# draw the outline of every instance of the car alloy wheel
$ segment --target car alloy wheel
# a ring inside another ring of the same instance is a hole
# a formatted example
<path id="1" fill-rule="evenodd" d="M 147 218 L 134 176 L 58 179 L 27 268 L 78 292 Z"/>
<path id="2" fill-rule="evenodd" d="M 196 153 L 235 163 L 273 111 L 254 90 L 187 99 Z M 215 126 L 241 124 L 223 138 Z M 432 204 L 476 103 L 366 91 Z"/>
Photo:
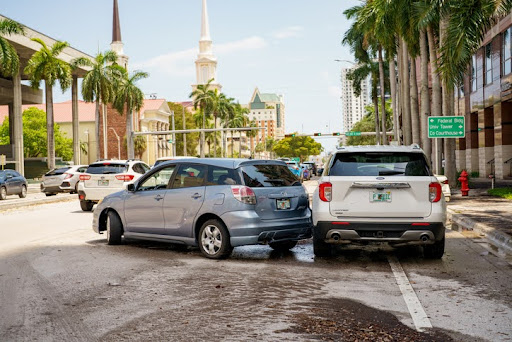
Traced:
<path id="1" fill-rule="evenodd" d="M 27 194 L 27 189 L 25 185 L 23 185 L 22 188 L 22 190 L 20 194 L 19 195 L 20 198 L 25 198 Z"/>
<path id="2" fill-rule="evenodd" d="M 4 187 L 0 187 L 0 200 L 5 200 L 7 196 L 6 188 Z"/>
<path id="3" fill-rule="evenodd" d="M 219 220 L 215 219 L 211 219 L 203 223 L 199 231 L 198 238 L 198 244 L 203 255 L 208 258 L 215 259 L 219 259 L 224 258 L 230 255 L 233 249 L 230 244 L 229 232 L 223 223 Z"/>
<path id="4" fill-rule="evenodd" d="M 209 225 L 204 228 L 201 238 L 202 247 L 207 254 L 212 255 L 217 254 L 222 246 L 222 235 L 218 227 L 213 225 Z"/>

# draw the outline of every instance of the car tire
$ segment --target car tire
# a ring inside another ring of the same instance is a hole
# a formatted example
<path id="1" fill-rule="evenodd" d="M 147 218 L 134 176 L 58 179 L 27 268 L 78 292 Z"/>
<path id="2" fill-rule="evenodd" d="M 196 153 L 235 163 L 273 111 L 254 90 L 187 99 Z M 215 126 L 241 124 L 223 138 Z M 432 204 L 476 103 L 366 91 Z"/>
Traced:
<path id="1" fill-rule="evenodd" d="M 231 253 L 233 249 L 230 243 L 230 238 L 228 230 L 222 222 L 216 219 L 212 219 L 204 222 L 199 231 L 198 240 L 198 244 L 202 254 L 206 257 L 212 259 L 220 259 L 228 257 Z"/>
<path id="2" fill-rule="evenodd" d="M 122 223 L 118 215 L 112 211 L 107 212 L 106 229 L 107 245 L 117 245 L 121 244 L 123 231 Z"/>
<path id="3" fill-rule="evenodd" d="M 20 198 L 25 198 L 27 195 L 27 187 L 24 185 L 22 185 L 22 190 L 20 194 L 19 195 Z"/>
<path id="4" fill-rule="evenodd" d="M 82 210 L 85 211 L 92 211 L 94 204 L 93 202 L 84 200 L 80 200 L 80 205 Z"/>
<path id="5" fill-rule="evenodd" d="M 269 245 L 273 250 L 280 251 L 287 251 L 293 248 L 297 245 L 297 241 L 282 241 L 284 242 L 279 242 L 269 243 Z"/>
<path id="6" fill-rule="evenodd" d="M 74 192 L 71 192 L 71 194 L 78 194 L 78 186 L 79 182 L 77 182 L 75 186 Z"/>
<path id="7" fill-rule="evenodd" d="M 53 193 L 46 193 L 44 194 L 48 197 L 50 196 L 54 196 L 57 194 Z"/>
<path id="8" fill-rule="evenodd" d="M 5 200 L 7 197 L 7 191 L 5 187 L 0 187 L 0 200 Z"/>
<path id="9" fill-rule="evenodd" d="M 332 256 L 332 252 L 333 250 L 332 245 L 325 242 L 323 238 L 320 238 L 314 235 L 313 236 L 313 251 L 315 256 L 318 257 L 328 257 Z"/>
<path id="10" fill-rule="evenodd" d="M 432 259 L 441 259 L 444 254 L 445 248 L 445 237 L 443 237 L 442 240 L 436 241 L 434 244 L 428 245 L 423 246 L 424 254 L 425 258 Z"/>

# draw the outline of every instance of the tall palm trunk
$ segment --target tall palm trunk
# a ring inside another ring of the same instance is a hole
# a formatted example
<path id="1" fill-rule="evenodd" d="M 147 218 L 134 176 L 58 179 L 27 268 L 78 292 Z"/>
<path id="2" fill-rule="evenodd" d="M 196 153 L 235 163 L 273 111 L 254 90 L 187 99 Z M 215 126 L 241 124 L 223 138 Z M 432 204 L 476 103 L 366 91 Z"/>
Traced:
<path id="1" fill-rule="evenodd" d="M 205 157 L 204 144 L 205 146 L 205 132 L 203 131 L 201 131 L 200 136 L 200 157 L 203 158 Z M 202 108 L 202 128 L 205 129 L 206 125 L 206 119 L 205 115 L 204 108 Z"/>
<path id="2" fill-rule="evenodd" d="M 396 120 L 397 128 L 397 134 L 396 138 L 399 145 L 403 145 L 404 142 L 403 137 L 403 113 L 404 109 L 403 92 L 403 76 L 402 69 L 403 71 L 402 54 L 402 50 L 403 46 L 400 44 L 401 40 L 399 42 L 397 56 L 397 77 L 398 81 L 397 88 L 397 116 Z"/>
<path id="3" fill-rule="evenodd" d="M 382 143 L 383 145 L 387 145 L 388 141 L 386 133 L 387 129 L 386 128 L 386 120 L 385 97 L 385 79 L 383 59 L 382 52 L 382 48 L 383 47 L 379 46 L 378 53 L 379 73 L 380 85 L 381 107 L 381 111 Z"/>
<path id="4" fill-rule="evenodd" d="M 402 122 L 402 128 L 404 139 L 404 144 L 409 146 L 412 142 L 411 112 L 411 102 L 410 100 L 411 96 L 410 85 L 408 49 L 406 44 L 403 38 L 401 42 L 402 48 L 402 89 L 403 87 L 402 96 L 403 107 Z"/>
<path id="5" fill-rule="evenodd" d="M 375 79 L 375 75 L 373 75 L 372 85 L 372 98 L 374 107 L 375 117 L 375 124 L 376 140 L 376 144 L 380 144 L 380 131 L 379 110 L 378 104 L 377 85 L 377 80 Z"/>
<path id="6" fill-rule="evenodd" d="M 129 160 L 135 158 L 134 151 L 133 129 L 133 112 L 131 108 L 127 108 L 126 125 L 127 150 L 127 154 Z"/>
<path id="7" fill-rule="evenodd" d="M 420 30 L 420 47 L 421 91 L 421 99 L 420 122 L 422 147 L 427 157 L 428 161 L 430 165 L 432 150 L 431 141 L 428 137 L 428 121 L 430 114 L 430 95 L 429 90 L 428 67 L 428 47 L 426 34 L 425 30 Z"/>
<path id="8" fill-rule="evenodd" d="M 441 96 L 442 98 L 440 80 L 438 68 L 437 63 L 437 49 L 438 49 L 435 37 L 433 28 L 429 25 L 427 28 L 428 41 L 430 60 L 431 67 L 432 89 L 432 101 L 431 112 L 432 116 L 441 116 Z M 441 172 L 441 160 L 442 156 L 441 145 L 441 139 L 434 139 L 434 144 L 435 142 L 433 161 L 435 173 L 440 174 Z"/>
<path id="9" fill-rule="evenodd" d="M 411 101 L 411 117 L 412 139 L 412 143 L 420 144 L 420 136 L 419 113 L 418 90 L 417 80 L 416 65 L 416 59 L 411 57 L 410 62 L 411 68 L 410 66 Z"/>
<path id="10" fill-rule="evenodd" d="M 242 131 L 239 131 L 239 158 L 242 158 Z"/>
<path id="11" fill-rule="evenodd" d="M 391 101 L 393 120 L 393 130 L 394 136 L 393 140 L 399 141 L 398 136 L 397 103 L 397 91 L 395 63 L 394 58 L 388 55 L 389 61 L 389 65 L 390 85 L 391 97 Z"/>
<path id="12" fill-rule="evenodd" d="M 96 159 L 99 159 L 101 154 L 100 153 L 101 149 L 100 148 L 100 103 L 99 99 L 100 98 L 96 99 L 95 114 L 95 131 Z"/>
<path id="13" fill-rule="evenodd" d="M 54 126 L 53 101 L 53 96 L 52 87 L 46 80 L 45 83 L 46 107 L 46 117 L 47 139 L 47 165 L 50 170 L 55 169 L 55 149 Z"/>

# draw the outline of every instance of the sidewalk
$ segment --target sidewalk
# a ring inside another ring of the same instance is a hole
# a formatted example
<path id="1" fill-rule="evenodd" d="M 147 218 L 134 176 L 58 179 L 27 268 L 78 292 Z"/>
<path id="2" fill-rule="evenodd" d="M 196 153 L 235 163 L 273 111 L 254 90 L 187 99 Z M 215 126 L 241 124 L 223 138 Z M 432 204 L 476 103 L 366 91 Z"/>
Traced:
<path id="1" fill-rule="evenodd" d="M 471 189 L 468 197 L 462 197 L 459 190 L 452 191 L 452 197 L 450 202 L 448 202 L 448 219 L 452 221 L 452 229 L 458 231 L 469 230 L 487 238 L 495 245 L 508 253 L 512 253 L 512 201 L 497 197 L 487 195 L 487 189 L 479 188 L 477 189 Z"/>

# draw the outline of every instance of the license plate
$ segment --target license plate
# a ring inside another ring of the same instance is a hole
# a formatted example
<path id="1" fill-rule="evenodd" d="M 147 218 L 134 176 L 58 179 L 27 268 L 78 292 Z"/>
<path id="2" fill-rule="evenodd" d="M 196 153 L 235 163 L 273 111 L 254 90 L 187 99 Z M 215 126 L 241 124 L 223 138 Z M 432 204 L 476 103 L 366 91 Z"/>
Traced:
<path id="1" fill-rule="evenodd" d="M 107 180 L 98 180 L 98 186 L 107 186 L 109 185 L 109 181 Z"/>
<path id="2" fill-rule="evenodd" d="M 374 192 L 370 192 L 370 202 L 391 202 L 391 191 L 383 192 L 378 192 L 372 191 Z"/>
<path id="3" fill-rule="evenodd" d="M 286 210 L 291 208 L 290 201 L 290 199 L 280 199 L 276 200 L 276 206 L 278 210 Z"/>

